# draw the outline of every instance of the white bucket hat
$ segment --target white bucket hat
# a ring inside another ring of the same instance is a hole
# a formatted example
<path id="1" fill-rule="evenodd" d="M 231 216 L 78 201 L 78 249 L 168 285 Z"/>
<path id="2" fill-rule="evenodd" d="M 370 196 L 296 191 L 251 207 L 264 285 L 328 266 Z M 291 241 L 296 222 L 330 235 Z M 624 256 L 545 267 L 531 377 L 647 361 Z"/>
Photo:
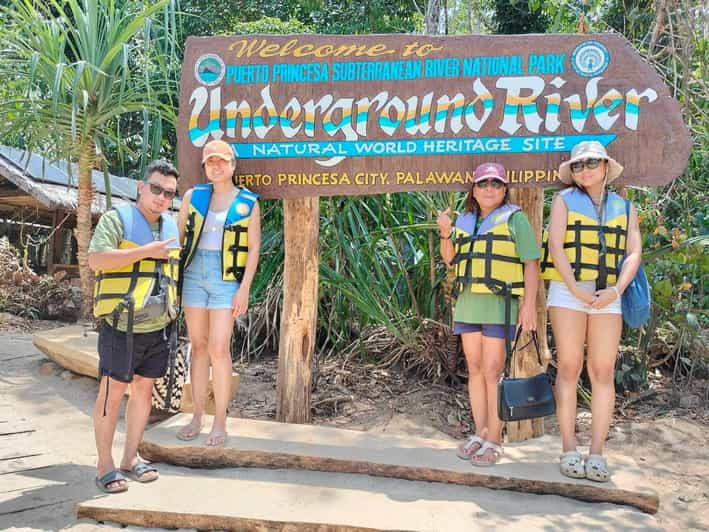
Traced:
<path id="1" fill-rule="evenodd" d="M 583 141 L 572 148 L 569 160 L 562 163 L 559 168 L 559 180 L 566 184 L 573 184 L 573 179 L 571 174 L 570 165 L 574 162 L 591 158 L 598 158 L 606 160 L 608 163 L 606 182 L 610 183 L 618 177 L 623 172 L 623 166 L 608 155 L 605 147 L 599 141 Z"/>

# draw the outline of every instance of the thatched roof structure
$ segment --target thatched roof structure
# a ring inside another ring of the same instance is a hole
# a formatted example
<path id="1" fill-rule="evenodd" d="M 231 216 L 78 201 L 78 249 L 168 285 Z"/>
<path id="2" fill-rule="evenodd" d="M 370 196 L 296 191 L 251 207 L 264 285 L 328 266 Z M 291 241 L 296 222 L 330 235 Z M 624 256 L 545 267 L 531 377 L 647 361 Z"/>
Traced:
<path id="1" fill-rule="evenodd" d="M 12 217 L 12 213 L 20 209 L 36 210 L 39 218 L 47 219 L 51 217 L 51 213 L 56 210 L 71 211 L 75 210 L 78 200 L 77 184 L 78 180 L 78 168 L 76 164 L 69 165 L 64 161 L 50 161 L 39 155 L 0 145 L 0 216 Z M 128 202 L 134 203 L 137 197 L 137 180 L 110 175 L 110 188 L 112 204 L 117 205 Z M 92 208 L 95 217 L 106 211 L 106 191 L 104 173 L 94 169 L 92 179 L 95 193 Z M 179 199 L 173 202 L 172 209 L 179 208 Z"/>

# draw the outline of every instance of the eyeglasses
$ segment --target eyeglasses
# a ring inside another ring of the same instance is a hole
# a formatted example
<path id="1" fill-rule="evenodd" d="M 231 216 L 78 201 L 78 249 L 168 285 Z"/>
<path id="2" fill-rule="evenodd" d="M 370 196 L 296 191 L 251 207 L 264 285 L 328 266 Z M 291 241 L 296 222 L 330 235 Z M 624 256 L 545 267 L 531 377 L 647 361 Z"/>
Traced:
<path id="1" fill-rule="evenodd" d="M 590 158 L 585 160 L 576 161 L 570 164 L 570 169 L 573 173 L 577 173 L 582 171 L 585 167 L 591 170 L 596 169 L 601 163 L 605 159 L 597 158 Z"/>
<path id="2" fill-rule="evenodd" d="M 475 187 L 480 188 L 487 188 L 491 186 L 495 189 L 500 189 L 504 187 L 505 183 L 497 179 L 488 179 L 484 180 L 475 182 Z"/>
<path id="3" fill-rule="evenodd" d="M 148 182 L 149 187 L 150 191 L 153 195 L 158 195 L 162 194 L 166 200 L 171 200 L 176 196 L 176 190 L 166 189 L 159 185 L 151 182 Z"/>

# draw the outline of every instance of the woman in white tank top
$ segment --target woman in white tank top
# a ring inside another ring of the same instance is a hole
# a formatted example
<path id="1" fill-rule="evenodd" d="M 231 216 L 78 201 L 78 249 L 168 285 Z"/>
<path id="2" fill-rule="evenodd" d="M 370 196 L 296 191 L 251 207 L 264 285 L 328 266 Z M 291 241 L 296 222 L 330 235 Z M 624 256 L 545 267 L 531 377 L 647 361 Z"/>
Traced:
<path id="1" fill-rule="evenodd" d="M 207 179 L 212 185 L 208 208 L 198 235 L 192 225 L 192 238 L 197 238 L 197 244 L 185 266 L 183 275 L 181 301 L 185 314 L 192 349 L 190 369 L 194 410 L 191 422 L 179 430 L 177 437 L 183 440 L 198 439 L 202 430 L 210 373 L 210 363 L 215 402 L 215 415 L 211 430 L 205 441 L 206 446 L 222 446 L 227 437 L 226 417 L 228 404 L 231 398 L 232 365 L 231 354 L 231 339 L 235 318 L 246 313 L 248 308 L 249 294 L 259 257 L 261 235 L 259 205 L 254 194 L 249 193 L 252 203 L 247 226 L 248 249 L 245 268 L 237 275 L 226 275 L 222 253 L 225 223 L 231 207 L 238 194 L 247 194 L 235 186 L 233 180 L 236 164 L 231 146 L 222 141 L 211 141 L 203 148 L 203 166 Z M 189 190 L 183 199 L 178 222 L 183 244 L 193 199 L 205 191 Z M 235 205 L 237 209 L 246 206 L 241 201 Z"/>

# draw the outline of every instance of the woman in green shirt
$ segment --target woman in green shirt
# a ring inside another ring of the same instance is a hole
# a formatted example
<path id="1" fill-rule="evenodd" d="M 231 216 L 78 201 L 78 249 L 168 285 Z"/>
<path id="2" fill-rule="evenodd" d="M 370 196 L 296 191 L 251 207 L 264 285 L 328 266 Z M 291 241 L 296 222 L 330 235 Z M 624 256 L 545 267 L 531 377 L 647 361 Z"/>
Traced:
<path id="1" fill-rule="evenodd" d="M 502 423 L 497 414 L 497 384 L 505 366 L 505 343 L 514 337 L 517 323 L 525 331 L 536 330 L 536 316 L 535 301 L 539 277 L 539 248 L 528 219 L 519 207 L 508 202 L 508 182 L 504 167 L 496 163 L 486 163 L 477 167 L 474 173 L 472 190 L 468 194 L 465 212 L 457 217 L 454 229 L 450 216 L 450 209 L 440 213 L 437 220 L 441 239 L 441 254 L 445 263 L 456 268 L 455 290 L 458 294 L 454 310 L 454 334 L 460 334 L 469 374 L 468 387 L 475 428 L 475 434 L 458 447 L 457 455 L 477 466 L 492 466 L 500 459 Z"/>

